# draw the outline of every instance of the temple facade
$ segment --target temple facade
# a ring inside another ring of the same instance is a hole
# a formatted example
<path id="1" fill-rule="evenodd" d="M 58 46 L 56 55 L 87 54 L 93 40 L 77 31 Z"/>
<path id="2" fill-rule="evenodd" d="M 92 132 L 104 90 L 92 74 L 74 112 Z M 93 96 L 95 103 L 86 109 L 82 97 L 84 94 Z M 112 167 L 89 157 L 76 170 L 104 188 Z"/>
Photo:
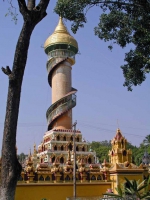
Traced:
<path id="1" fill-rule="evenodd" d="M 45 133 L 44 138 L 43 136 L 43 141 L 38 147 L 38 152 L 37 156 L 39 157 L 40 161 L 40 163 L 48 163 L 49 165 L 52 164 L 56 161 L 62 164 L 65 164 L 67 160 L 68 151 L 70 151 L 72 159 L 73 157 L 73 139 L 74 135 L 73 130 L 63 129 L 54 129 Z M 95 163 L 96 159 L 96 153 L 92 151 L 89 147 L 89 145 L 82 137 L 82 135 L 80 131 L 76 131 L 75 138 L 76 148 L 76 152 L 77 160 L 79 160 L 81 156 L 84 158 L 85 162 L 89 164 L 94 163 Z"/>
<path id="2" fill-rule="evenodd" d="M 16 200 L 24 199 L 31 199 L 35 200 L 40 197 L 44 197 L 54 199 L 64 200 L 68 196 L 72 196 L 73 192 L 73 162 L 74 158 L 71 149 L 65 143 L 72 144 L 72 140 L 70 137 L 70 133 L 59 131 L 58 129 L 55 134 L 55 129 L 50 131 L 44 135 L 42 145 L 48 143 L 52 148 L 43 149 L 38 153 L 40 145 L 37 152 L 36 146 L 34 144 L 34 150 L 32 154 L 30 153 L 26 161 L 24 170 L 22 172 L 20 178 L 18 182 L 16 196 Z M 76 176 L 77 196 L 100 196 L 107 191 L 116 193 L 115 187 L 123 185 L 122 186 L 126 184 L 124 177 L 128 178 L 130 180 L 136 180 L 141 182 L 145 179 L 147 179 L 150 173 L 147 165 L 141 163 L 139 167 L 132 163 L 132 151 L 126 147 L 128 142 L 122 134 L 120 129 L 117 129 L 116 133 L 114 137 L 111 141 L 112 146 L 110 151 L 108 153 L 109 157 L 109 161 L 104 160 L 104 161 L 101 165 L 92 160 L 92 155 L 94 158 L 95 152 L 87 151 L 85 146 L 85 151 L 77 151 L 77 158 L 76 167 L 77 165 Z M 68 148 L 63 150 L 59 149 L 57 150 L 53 148 L 57 143 L 58 139 L 58 147 L 61 141 L 63 146 Z M 81 137 L 80 133 L 76 133 L 76 144 L 80 143 Z M 46 138 L 51 136 L 53 138 L 46 142 Z M 32 191 L 31 193 L 32 189 L 36 191 L 36 196 Z M 22 193 L 25 193 L 25 197 L 22 199 Z M 86 142 L 82 141 L 81 143 L 86 145 Z M 91 162 L 90 164 L 89 159 L 91 154 Z M 43 154 L 46 156 L 42 158 Z M 63 138 L 66 137 L 66 140 Z M 57 193 L 55 192 L 57 189 Z"/>

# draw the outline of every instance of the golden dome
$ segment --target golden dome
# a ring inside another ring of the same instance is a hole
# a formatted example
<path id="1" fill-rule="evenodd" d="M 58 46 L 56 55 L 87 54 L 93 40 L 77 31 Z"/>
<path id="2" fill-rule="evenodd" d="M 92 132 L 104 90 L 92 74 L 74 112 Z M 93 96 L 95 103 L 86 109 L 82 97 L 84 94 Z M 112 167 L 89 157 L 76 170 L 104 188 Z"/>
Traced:
<path id="1" fill-rule="evenodd" d="M 78 51 L 78 44 L 77 42 L 69 33 L 63 22 L 62 18 L 60 17 L 57 27 L 55 29 L 54 33 L 48 37 L 49 38 L 45 41 L 44 48 L 46 53 L 49 53 L 47 52 L 60 48 L 58 49 L 67 49 L 71 50 L 75 53 L 79 52 Z M 68 47 L 69 45 L 69 49 Z M 59 44 L 59 47 L 58 46 Z"/>

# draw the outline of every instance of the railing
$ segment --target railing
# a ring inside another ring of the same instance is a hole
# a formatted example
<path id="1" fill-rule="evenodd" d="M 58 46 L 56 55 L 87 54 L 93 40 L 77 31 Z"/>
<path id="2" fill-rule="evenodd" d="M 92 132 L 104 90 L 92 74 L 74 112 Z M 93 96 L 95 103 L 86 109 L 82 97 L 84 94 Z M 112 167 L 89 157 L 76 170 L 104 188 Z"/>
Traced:
<path id="1" fill-rule="evenodd" d="M 66 96 L 62 98 L 53 104 L 49 107 L 46 113 L 46 117 L 48 118 L 48 116 L 49 116 L 51 112 L 55 110 L 56 107 L 56 110 L 59 106 L 63 106 L 65 104 L 70 101 L 76 101 L 76 95 L 75 94 L 71 94 L 71 95 Z M 62 103 L 63 102 L 65 103 Z"/>
<path id="2" fill-rule="evenodd" d="M 69 50 L 65 49 L 58 49 L 56 50 L 50 51 L 48 55 L 48 60 L 52 59 L 50 58 L 55 58 L 59 57 L 60 58 L 64 58 L 69 57 L 75 59 L 75 53 Z"/>
<path id="3" fill-rule="evenodd" d="M 48 74 L 49 74 L 53 67 L 54 67 L 58 64 L 68 58 L 66 57 L 62 58 L 59 58 L 57 61 L 56 59 L 52 60 L 49 62 L 47 62 L 47 70 Z"/>
<path id="4" fill-rule="evenodd" d="M 76 95 L 74 94 L 72 94 L 67 97 L 65 97 L 61 99 L 54 104 L 50 106 L 50 107 L 47 111 L 46 115 L 47 117 L 47 121 L 50 126 L 51 123 L 54 119 L 67 111 L 76 106 Z M 61 103 L 64 102 L 64 101 L 66 100 L 66 102 L 65 103 Z"/>

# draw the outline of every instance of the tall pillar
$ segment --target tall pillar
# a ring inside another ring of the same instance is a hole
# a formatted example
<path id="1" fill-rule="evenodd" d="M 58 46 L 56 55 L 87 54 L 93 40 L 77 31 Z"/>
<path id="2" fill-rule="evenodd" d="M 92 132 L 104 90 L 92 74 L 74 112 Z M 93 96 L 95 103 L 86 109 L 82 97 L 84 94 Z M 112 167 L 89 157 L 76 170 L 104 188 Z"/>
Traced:
<path id="1" fill-rule="evenodd" d="M 52 88 L 52 104 L 48 109 L 46 114 L 47 118 L 48 126 L 48 130 L 55 128 L 60 129 L 71 129 L 72 127 L 72 109 L 76 104 L 76 96 L 75 94 L 77 90 L 73 88 L 72 87 L 72 81 L 71 74 L 72 66 L 75 62 L 75 55 L 78 51 L 78 45 L 76 41 L 69 33 L 62 20 L 62 18 L 60 18 L 57 26 L 54 32 L 46 41 L 44 45 L 45 51 L 47 53 L 48 57 L 47 67 L 48 75 L 48 79 L 49 83 Z"/>

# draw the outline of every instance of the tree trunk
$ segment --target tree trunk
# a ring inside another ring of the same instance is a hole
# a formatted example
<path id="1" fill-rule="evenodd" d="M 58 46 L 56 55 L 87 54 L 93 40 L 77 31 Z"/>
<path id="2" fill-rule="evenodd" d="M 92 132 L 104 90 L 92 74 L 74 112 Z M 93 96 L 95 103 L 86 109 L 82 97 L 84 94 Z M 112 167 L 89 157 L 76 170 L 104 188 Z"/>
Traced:
<path id="1" fill-rule="evenodd" d="M 27 59 L 28 50 L 30 41 L 30 38 L 35 26 L 46 16 L 46 10 L 50 0 L 41 0 L 37 7 L 39 9 L 33 8 L 32 11 L 27 8 L 25 0 L 18 0 L 20 11 L 24 19 L 24 23 L 17 43 L 12 71 L 10 69 L 7 65 L 6 69 L 2 68 L 3 72 L 8 75 L 9 79 L 9 83 L 7 101 L 6 113 L 5 120 L 3 137 L 2 154 L 1 178 L 1 191 L 0 200 L 14 200 L 15 195 L 15 191 L 17 180 L 20 175 L 22 167 L 21 166 L 17 159 L 16 150 L 16 136 L 17 124 L 19 112 L 20 99 L 22 82 Z"/>
<path id="2" fill-rule="evenodd" d="M 7 102 L 6 113 L 4 131 L 3 139 L 2 156 L 2 170 L 1 177 L 2 175 L 1 192 L 1 200 L 6 200 L 4 199 L 10 200 L 14 199 L 16 183 L 17 183 L 17 179 L 20 174 L 21 170 L 21 166 L 18 161 L 17 159 L 16 150 L 16 134 L 19 109 L 21 90 L 22 83 L 27 57 L 28 50 L 29 46 L 30 37 L 34 27 L 31 23 L 27 22 L 25 22 L 22 29 L 16 48 L 15 56 L 14 61 L 12 73 L 9 76 L 9 84 Z"/>

